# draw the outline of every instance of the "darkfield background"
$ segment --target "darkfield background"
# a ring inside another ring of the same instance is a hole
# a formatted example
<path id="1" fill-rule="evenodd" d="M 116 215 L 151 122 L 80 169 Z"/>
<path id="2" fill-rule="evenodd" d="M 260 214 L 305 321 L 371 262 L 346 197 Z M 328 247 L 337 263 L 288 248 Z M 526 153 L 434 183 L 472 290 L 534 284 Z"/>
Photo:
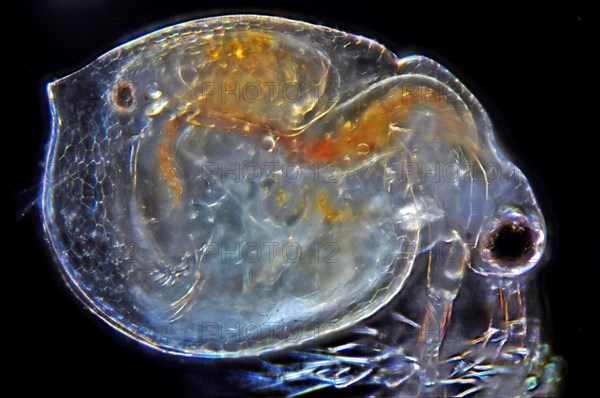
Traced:
<path id="1" fill-rule="evenodd" d="M 200 396 L 199 387 L 211 383 L 211 376 L 190 377 L 190 367 L 180 360 L 168 360 L 121 337 L 83 310 L 62 284 L 43 241 L 36 200 L 49 124 L 44 84 L 74 71 L 116 45 L 156 27 L 191 18 L 241 12 L 256 12 L 285 16 L 334 27 L 376 39 L 398 54 L 425 53 L 445 65 L 482 101 L 496 123 L 502 140 L 533 183 L 550 227 L 550 260 L 542 273 L 548 295 L 555 352 L 565 357 L 569 367 L 564 395 L 575 397 L 598 390 L 600 356 L 598 323 L 600 286 L 599 271 L 599 138 L 599 53 L 598 10 L 582 1 L 546 2 L 536 5 L 524 1 L 463 3 L 422 1 L 358 2 L 301 2 L 261 1 L 258 8 L 231 1 L 160 1 L 57 0 L 51 1 L 24 1 L 5 7 L 3 42 L 4 130 L 3 163 L 4 229 L 9 239 L 4 243 L 4 269 L 0 283 L 5 311 L 2 322 L 5 372 L 0 390 L 17 389 L 17 395 L 100 396 Z"/>

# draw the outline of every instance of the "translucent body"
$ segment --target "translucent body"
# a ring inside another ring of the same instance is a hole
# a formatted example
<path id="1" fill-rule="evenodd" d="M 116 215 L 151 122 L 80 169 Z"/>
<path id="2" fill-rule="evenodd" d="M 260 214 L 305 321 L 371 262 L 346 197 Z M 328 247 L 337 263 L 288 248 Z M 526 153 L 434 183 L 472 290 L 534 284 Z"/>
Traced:
<path id="1" fill-rule="evenodd" d="M 400 58 L 371 40 L 322 27 L 272 17 L 240 16 L 193 21 L 155 32 L 116 48 L 76 73 L 48 85 L 54 122 L 44 181 L 43 208 L 45 230 L 70 288 L 103 320 L 142 343 L 172 354 L 209 358 L 259 355 L 314 343 L 358 325 L 395 299 L 384 324 L 404 323 L 414 329 L 379 336 L 375 328 L 363 344 L 364 328 L 357 331 L 351 349 L 360 349 L 365 365 L 354 374 L 337 346 L 320 353 L 300 353 L 305 376 L 280 383 L 295 372 L 284 367 L 271 368 L 253 379 L 252 388 L 292 392 L 362 381 L 381 385 L 394 391 L 436 393 L 450 385 L 470 385 L 456 381 L 481 364 L 504 360 L 513 374 L 511 388 L 520 393 L 530 373 L 541 379 L 548 353 L 540 354 L 539 317 L 526 315 L 526 278 L 541 256 L 546 241 L 543 219 L 524 175 L 497 150 L 489 117 L 468 90 L 442 66 L 422 56 Z M 508 218 L 523 217 L 534 232 L 529 261 L 507 267 L 479 246 L 487 233 Z M 446 339 L 449 324 L 468 325 L 477 323 L 455 339 Z M 389 357 L 397 368 L 381 366 L 366 351 Z M 322 375 L 337 368 L 350 372 L 344 382 Z M 469 350 L 495 336 L 500 346 L 489 350 L 486 343 L 472 356 Z M 487 392 L 498 393 L 497 373 L 491 372 L 480 380 L 492 380 Z M 468 304 L 475 292 L 483 292 L 484 299 Z"/>

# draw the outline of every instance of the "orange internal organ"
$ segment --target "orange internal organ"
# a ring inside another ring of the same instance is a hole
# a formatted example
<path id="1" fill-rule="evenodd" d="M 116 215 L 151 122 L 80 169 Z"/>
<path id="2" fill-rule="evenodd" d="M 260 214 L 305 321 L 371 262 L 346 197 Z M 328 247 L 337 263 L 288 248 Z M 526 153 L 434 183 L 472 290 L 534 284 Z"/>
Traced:
<path id="1" fill-rule="evenodd" d="M 392 128 L 392 126 L 408 126 L 411 116 L 416 108 L 426 103 L 427 108 L 436 113 L 437 119 L 444 122 L 440 124 L 441 133 L 453 134 L 463 128 L 462 122 L 453 107 L 446 101 L 438 97 L 435 101 L 428 97 L 424 97 L 423 92 L 432 91 L 429 87 L 419 87 L 419 90 L 407 91 L 400 87 L 391 90 L 384 98 L 374 101 L 370 104 L 352 120 L 348 120 L 339 126 L 334 132 L 325 134 L 321 137 L 304 139 L 301 135 L 292 139 L 287 145 L 290 150 L 295 153 L 301 161 L 311 164 L 350 164 L 367 161 L 374 154 L 389 145 L 393 135 L 399 131 L 411 132 L 411 129 Z"/>
<path id="2" fill-rule="evenodd" d="M 159 145 L 158 158 L 161 174 L 168 182 L 169 188 L 176 198 L 180 198 L 184 190 L 177 176 L 177 171 L 174 155 L 174 143 L 179 132 L 184 125 L 189 124 L 202 126 L 224 132 L 237 133 L 260 136 L 273 135 L 292 159 L 311 165 L 343 164 L 348 165 L 366 161 L 373 155 L 389 146 L 393 133 L 411 130 L 393 129 L 392 125 L 399 126 L 408 125 L 410 116 L 423 100 L 421 95 L 406 92 L 399 88 L 390 90 L 384 98 L 374 101 L 363 109 L 355 118 L 339 125 L 335 131 L 315 136 L 304 133 L 292 136 L 287 132 L 264 123 L 259 115 L 244 112 L 240 113 L 236 103 L 225 103 L 217 110 L 198 111 L 192 114 L 187 112 L 174 118 L 166 124 L 163 130 L 163 140 Z M 448 134 L 455 134 L 463 127 L 463 123 L 452 107 L 446 102 L 440 100 L 427 102 L 428 109 L 438 114 L 438 119 L 444 122 L 439 126 Z"/>
<path id="3" fill-rule="evenodd" d="M 185 122 L 182 116 L 177 116 L 166 123 L 164 127 L 161 142 L 159 142 L 157 152 L 157 162 L 159 167 L 160 175 L 166 180 L 169 189 L 173 196 L 175 205 L 180 205 L 181 201 L 181 197 L 184 191 L 182 183 L 177 174 L 176 162 L 174 156 L 174 148 L 176 140 L 181 128 Z"/>
<path id="4" fill-rule="evenodd" d="M 313 110 L 320 97 L 309 89 L 319 83 L 327 73 L 327 67 L 321 62 L 314 62 L 282 40 L 267 32 L 232 32 L 225 36 L 216 36 L 207 41 L 205 52 L 198 57 L 197 64 L 198 77 L 190 91 L 185 94 L 185 101 L 198 104 L 200 110 L 207 110 L 260 125 L 268 125 L 273 129 L 284 131 L 291 131 L 301 128 L 305 114 Z"/>
<path id="5" fill-rule="evenodd" d="M 328 223 L 333 224 L 355 218 L 357 216 L 353 214 L 346 203 L 344 207 L 337 207 L 332 204 L 328 196 L 324 191 L 319 196 L 317 200 L 316 206 L 319 211 L 323 217 Z"/>
<path id="6" fill-rule="evenodd" d="M 217 37 L 207 48 L 202 62 L 198 65 L 199 76 L 203 79 L 195 79 L 194 86 L 177 98 L 188 104 L 187 109 L 165 124 L 157 153 L 160 174 L 166 181 L 176 203 L 180 203 L 183 186 L 178 176 L 174 152 L 176 137 L 185 125 L 203 126 L 209 130 L 262 137 L 268 135 L 273 136 L 288 158 L 310 165 L 350 165 L 366 161 L 376 154 L 389 147 L 396 133 L 411 130 L 401 128 L 410 124 L 410 118 L 417 107 L 423 105 L 437 114 L 438 120 L 443 121 L 440 127 L 450 131 L 460 131 L 462 122 L 453 107 L 441 96 L 437 95 L 432 88 L 421 86 L 408 90 L 401 86 L 390 89 L 351 115 L 335 115 L 337 121 L 331 124 L 333 131 L 318 131 L 309 124 L 303 128 L 304 116 L 313 110 L 319 99 L 312 94 L 303 96 L 294 101 L 287 101 L 277 92 L 262 96 L 254 101 L 244 97 L 247 87 L 273 88 L 275 83 L 280 87 L 288 83 L 322 79 L 326 71 L 313 68 L 289 53 L 290 49 L 282 47 L 268 32 L 243 32 L 229 37 Z M 321 119 L 327 118 L 328 114 L 323 114 Z"/>

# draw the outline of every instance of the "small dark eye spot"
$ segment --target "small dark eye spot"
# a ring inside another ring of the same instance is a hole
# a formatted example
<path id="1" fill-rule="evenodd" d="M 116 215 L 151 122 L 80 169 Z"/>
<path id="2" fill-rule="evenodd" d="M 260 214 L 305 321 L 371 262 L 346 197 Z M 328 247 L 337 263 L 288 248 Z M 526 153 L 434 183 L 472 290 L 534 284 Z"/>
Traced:
<path id="1" fill-rule="evenodd" d="M 534 247 L 536 239 L 534 231 L 527 225 L 521 223 L 507 222 L 500 225 L 492 231 L 488 240 L 488 248 L 491 254 L 492 258 L 500 264 L 507 266 L 517 264 L 521 264 L 529 260 L 534 254 Z"/>
<path id="2" fill-rule="evenodd" d="M 131 109 L 135 106 L 136 102 L 136 98 L 135 87 L 129 82 L 124 81 L 117 84 L 113 87 L 113 100 L 114 104 L 119 111 L 127 111 Z"/>

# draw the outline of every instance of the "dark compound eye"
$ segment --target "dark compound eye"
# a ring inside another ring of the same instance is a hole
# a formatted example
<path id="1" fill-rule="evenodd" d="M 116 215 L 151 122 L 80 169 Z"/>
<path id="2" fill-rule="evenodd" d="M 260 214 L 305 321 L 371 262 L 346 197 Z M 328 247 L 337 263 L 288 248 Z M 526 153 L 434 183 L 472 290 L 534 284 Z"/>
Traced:
<path id="1" fill-rule="evenodd" d="M 497 215 L 483 230 L 478 245 L 482 261 L 476 261 L 472 266 L 476 271 L 487 274 L 493 274 L 509 276 L 519 275 L 535 266 L 544 251 L 545 243 L 545 228 L 534 215 L 522 213 L 519 209 L 510 208 Z"/>
<path id="2" fill-rule="evenodd" d="M 117 84 L 113 87 L 113 100 L 115 105 L 118 110 L 123 111 L 127 111 L 133 108 L 136 102 L 135 94 L 135 90 L 134 86 L 130 83 L 124 81 Z"/>
<path id="3" fill-rule="evenodd" d="M 492 231 L 488 240 L 488 248 L 491 255 L 491 259 L 503 266 L 510 266 L 516 263 L 521 264 L 531 259 L 534 253 L 534 247 L 536 240 L 536 234 L 529 226 L 522 223 L 509 221 L 502 224 Z"/>

